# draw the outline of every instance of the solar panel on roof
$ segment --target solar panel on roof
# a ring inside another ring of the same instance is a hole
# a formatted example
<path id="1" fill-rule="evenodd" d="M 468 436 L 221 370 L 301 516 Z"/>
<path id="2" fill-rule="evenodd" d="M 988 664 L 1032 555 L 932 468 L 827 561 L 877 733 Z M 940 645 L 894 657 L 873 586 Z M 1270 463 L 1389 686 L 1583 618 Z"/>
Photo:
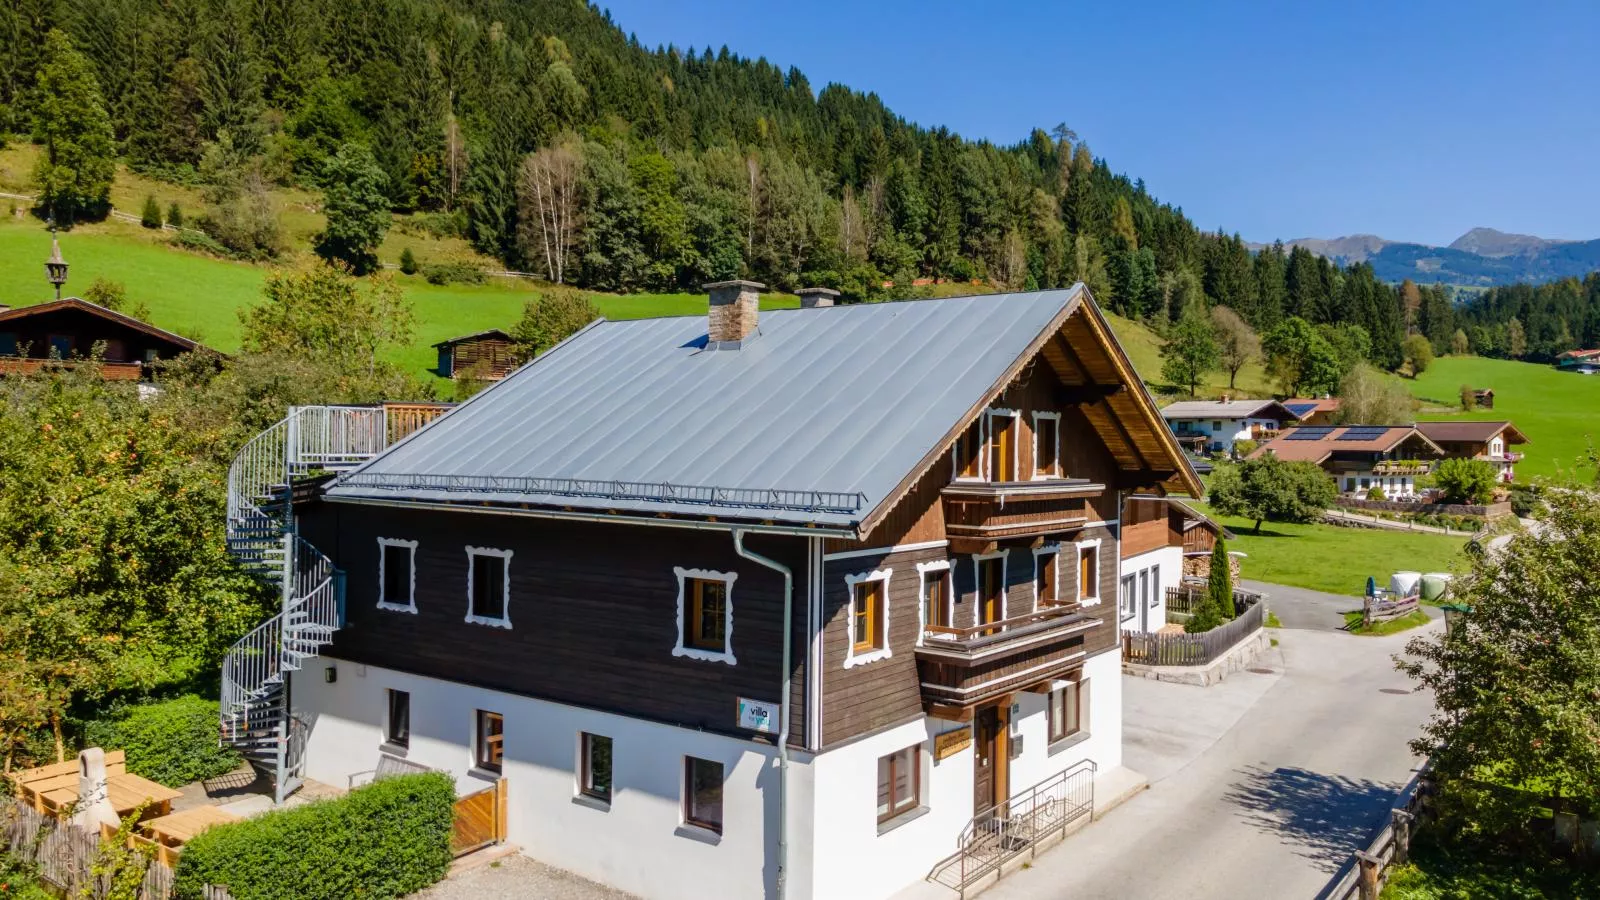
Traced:
<path id="1" fill-rule="evenodd" d="M 1369 441 L 1381 438 L 1387 433 L 1388 427 L 1353 427 L 1348 429 L 1336 439 L 1340 441 Z"/>
<path id="2" fill-rule="evenodd" d="M 1304 427 L 1296 429 L 1284 437 L 1285 440 L 1321 440 L 1334 431 L 1332 427 L 1316 426 L 1318 427 Z"/>

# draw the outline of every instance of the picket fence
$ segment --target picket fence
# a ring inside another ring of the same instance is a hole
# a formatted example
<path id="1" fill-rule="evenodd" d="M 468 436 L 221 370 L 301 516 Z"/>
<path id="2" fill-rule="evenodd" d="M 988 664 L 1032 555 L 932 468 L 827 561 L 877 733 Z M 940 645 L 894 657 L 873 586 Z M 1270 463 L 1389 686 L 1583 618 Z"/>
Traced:
<path id="1" fill-rule="evenodd" d="M 0 814 L 0 850 L 36 869 L 39 877 L 67 897 L 105 900 L 111 887 L 108 875 L 95 875 L 93 868 L 105 842 L 103 837 L 40 812 L 19 801 L 12 801 Z M 168 865 L 153 859 L 148 861 L 139 892 L 140 900 L 170 900 L 175 873 Z M 205 886 L 205 900 L 233 900 L 223 887 Z"/>

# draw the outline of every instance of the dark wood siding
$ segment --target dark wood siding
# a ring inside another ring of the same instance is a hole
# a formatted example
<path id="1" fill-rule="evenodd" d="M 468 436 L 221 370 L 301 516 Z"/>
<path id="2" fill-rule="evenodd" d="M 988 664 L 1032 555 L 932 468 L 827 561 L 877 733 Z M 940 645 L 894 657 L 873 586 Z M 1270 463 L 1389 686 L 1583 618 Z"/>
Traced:
<path id="1" fill-rule="evenodd" d="M 574 522 L 456 512 L 397 509 L 323 502 L 303 511 L 301 533 L 347 572 L 347 624 L 327 650 L 328 656 L 477 686 L 739 736 L 753 735 L 736 727 L 738 697 L 776 704 L 781 682 L 782 576 L 736 555 L 729 532 Z M 732 642 L 736 665 L 672 656 L 678 629 L 676 566 L 734 572 Z M 807 539 L 756 535 L 746 539 L 749 549 L 780 561 L 794 571 L 791 745 L 804 745 Z M 467 546 L 510 549 L 510 630 L 467 623 Z M 377 609 L 378 537 L 416 540 L 416 614 Z"/>
<path id="2" fill-rule="evenodd" d="M 503 378 L 516 367 L 516 347 L 511 341 L 500 337 L 479 337 L 453 342 L 440 349 L 440 369 L 444 368 L 448 359 L 449 370 L 440 373 L 451 377 L 471 377 L 497 380 Z"/>

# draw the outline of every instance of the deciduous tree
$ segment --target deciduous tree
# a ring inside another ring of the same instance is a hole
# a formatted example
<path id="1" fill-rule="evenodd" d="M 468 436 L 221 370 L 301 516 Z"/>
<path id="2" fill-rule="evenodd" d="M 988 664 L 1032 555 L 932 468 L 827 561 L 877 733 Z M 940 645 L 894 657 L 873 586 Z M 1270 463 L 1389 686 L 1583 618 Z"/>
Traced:
<path id="1" fill-rule="evenodd" d="M 1336 421 L 1341 424 L 1394 425 L 1411 424 L 1415 419 L 1416 400 L 1405 386 L 1365 363 L 1360 363 L 1341 380 L 1338 392 L 1340 404 L 1334 415 Z"/>
<path id="2" fill-rule="evenodd" d="M 1498 478 L 1495 467 L 1487 461 L 1473 459 L 1451 458 L 1442 460 L 1433 468 L 1432 477 L 1434 486 L 1443 491 L 1447 503 L 1468 504 L 1485 504 L 1491 501 Z"/>
<path id="3" fill-rule="evenodd" d="M 325 228 L 316 238 L 315 251 L 331 264 L 341 265 L 354 275 L 366 275 L 378 269 L 377 250 L 389 228 L 391 219 L 386 191 L 388 178 L 365 145 L 347 143 L 323 166 Z"/>
<path id="4" fill-rule="evenodd" d="M 1245 366 L 1259 358 L 1261 351 L 1261 339 L 1250 325 L 1231 308 L 1224 306 L 1217 306 L 1212 309 L 1211 316 L 1218 344 L 1220 365 L 1229 375 L 1229 388 L 1234 389 L 1238 372 Z"/>
<path id="5" fill-rule="evenodd" d="M 1186 387 L 1193 397 L 1205 375 L 1217 367 L 1220 359 L 1217 337 L 1211 320 L 1203 310 L 1202 304 L 1196 303 L 1191 305 L 1174 328 L 1163 348 L 1162 377 L 1171 383 Z"/>
<path id="6" fill-rule="evenodd" d="M 1404 361 L 1410 372 L 1412 378 L 1418 377 L 1430 367 L 1434 358 L 1433 345 L 1426 336 L 1419 334 L 1415 334 L 1408 337 L 1403 344 Z"/>
<path id="7" fill-rule="evenodd" d="M 1301 523 L 1314 521 L 1333 504 L 1336 492 L 1332 479 L 1317 465 L 1309 462 L 1286 462 L 1269 453 L 1234 465 L 1218 466 L 1208 493 L 1211 504 L 1219 513 L 1253 519 L 1255 532 L 1259 533 L 1262 520 Z"/>
<path id="8" fill-rule="evenodd" d="M 524 254 L 531 260 L 541 265 L 547 279 L 558 284 L 566 282 L 569 258 L 579 239 L 582 181 L 584 166 L 581 143 L 572 134 L 528 156 L 523 162 L 517 185 L 520 236 Z"/>
<path id="9" fill-rule="evenodd" d="M 1341 375 L 1341 363 L 1336 351 L 1317 330 L 1301 317 L 1291 317 L 1277 324 L 1262 340 L 1268 372 L 1288 395 L 1293 396 L 1331 391 Z"/>

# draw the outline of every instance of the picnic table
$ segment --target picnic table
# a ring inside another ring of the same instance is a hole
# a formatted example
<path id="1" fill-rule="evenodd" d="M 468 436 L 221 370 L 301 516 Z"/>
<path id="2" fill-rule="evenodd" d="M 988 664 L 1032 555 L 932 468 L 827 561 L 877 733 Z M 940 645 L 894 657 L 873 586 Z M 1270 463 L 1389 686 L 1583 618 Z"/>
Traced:
<path id="1" fill-rule="evenodd" d="M 216 825 L 239 821 L 239 817 L 216 806 L 204 806 L 166 815 L 144 821 L 140 827 L 155 841 L 168 847 L 179 847 L 203 831 Z"/>
<path id="2" fill-rule="evenodd" d="M 145 817 L 166 816 L 170 811 L 171 801 L 181 796 L 180 792 L 132 773 L 125 772 L 109 775 L 107 782 L 108 799 L 119 817 L 124 817 L 143 804 L 148 804 Z M 46 811 L 56 813 L 78 801 L 78 784 L 72 783 L 43 792 L 41 796 Z"/>

